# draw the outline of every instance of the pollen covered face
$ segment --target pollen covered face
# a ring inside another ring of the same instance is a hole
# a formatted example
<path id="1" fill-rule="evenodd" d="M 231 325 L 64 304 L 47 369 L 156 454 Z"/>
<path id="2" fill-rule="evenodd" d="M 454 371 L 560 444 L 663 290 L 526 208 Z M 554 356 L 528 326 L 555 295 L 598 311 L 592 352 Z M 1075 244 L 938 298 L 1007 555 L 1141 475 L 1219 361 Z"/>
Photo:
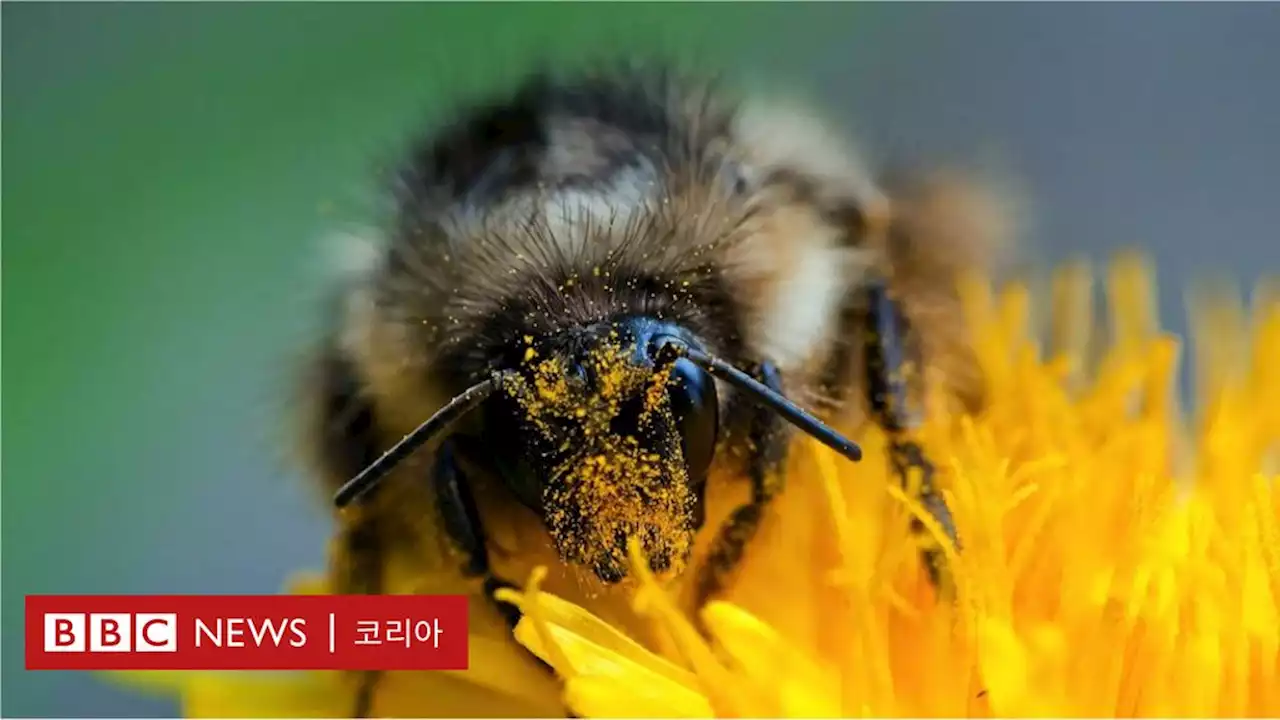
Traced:
<path id="1" fill-rule="evenodd" d="M 525 371 L 505 389 L 520 411 L 535 475 L 513 489 L 528 505 L 535 501 L 559 553 L 567 561 L 587 567 L 608 583 L 623 579 L 627 571 L 626 545 L 631 538 L 638 540 L 657 571 L 683 570 L 699 521 L 700 496 L 690 480 L 667 386 L 674 381 L 670 368 L 657 370 L 638 363 L 615 335 L 589 350 L 572 371 L 560 357 L 542 358 L 531 342 L 525 356 Z"/>

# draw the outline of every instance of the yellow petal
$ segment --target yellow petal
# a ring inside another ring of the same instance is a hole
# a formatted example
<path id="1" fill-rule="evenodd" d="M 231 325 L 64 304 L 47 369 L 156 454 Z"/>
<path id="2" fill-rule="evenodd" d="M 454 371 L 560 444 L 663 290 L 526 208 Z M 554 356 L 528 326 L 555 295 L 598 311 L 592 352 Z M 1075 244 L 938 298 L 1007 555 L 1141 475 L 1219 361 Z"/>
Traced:
<path id="1" fill-rule="evenodd" d="M 537 593 L 536 598 L 543 620 L 558 633 L 557 637 L 573 637 L 575 642 L 592 646 L 615 654 L 654 673 L 684 685 L 693 685 L 694 675 L 646 649 L 637 642 L 580 607 L 547 593 Z M 527 615 L 517 627 L 516 634 L 521 643 L 530 649 L 543 647 Z M 523 607 L 530 599 L 523 595 L 504 593 L 500 596 L 506 601 Z M 545 661 L 549 661 L 544 649 L 535 652 Z"/>
<path id="2" fill-rule="evenodd" d="M 713 709 L 705 697 L 692 693 L 686 697 L 680 698 L 673 696 L 668 688 L 646 686 L 644 677 L 622 678 L 605 678 L 594 676 L 582 676 L 570 680 L 566 687 L 566 699 L 569 705 L 583 717 L 672 718 L 704 718 L 713 716 Z"/>
<path id="3" fill-rule="evenodd" d="M 744 690 L 776 694 L 774 712 L 789 717 L 841 717 L 840 696 L 833 677 L 788 643 L 770 627 L 740 608 L 724 602 L 712 602 L 703 611 L 705 622 L 720 648 L 726 653 L 738 672 Z"/>

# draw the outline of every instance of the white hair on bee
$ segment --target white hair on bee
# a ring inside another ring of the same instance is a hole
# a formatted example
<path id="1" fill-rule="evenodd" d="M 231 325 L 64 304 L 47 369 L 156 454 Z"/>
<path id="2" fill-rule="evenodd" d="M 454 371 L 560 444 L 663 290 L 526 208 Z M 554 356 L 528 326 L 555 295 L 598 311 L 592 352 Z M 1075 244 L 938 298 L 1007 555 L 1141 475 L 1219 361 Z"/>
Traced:
<path id="1" fill-rule="evenodd" d="M 652 208 L 659 186 L 656 173 L 651 164 L 646 162 L 639 166 L 616 172 L 609 180 L 594 187 L 569 188 L 556 192 L 546 199 L 542 209 L 546 222 L 546 228 L 553 242 L 580 242 L 582 234 L 581 229 L 586 223 L 596 227 L 625 227 L 633 223 L 640 214 Z M 577 248 L 564 248 L 573 252 Z"/>
<path id="2" fill-rule="evenodd" d="M 870 251 L 847 243 L 847 228 L 816 220 L 803 207 L 789 206 L 774 211 L 760 234 L 734 250 L 733 266 L 744 275 L 775 278 L 761 289 L 756 311 L 755 341 L 760 350 L 785 371 L 798 369 L 811 360 L 835 330 L 842 302 L 850 287 L 872 264 Z M 802 104 L 765 96 L 746 100 L 737 108 L 733 120 L 734 141 L 739 149 L 741 172 L 748 179 L 800 173 L 805 179 L 811 202 L 819 206 L 855 205 L 865 213 L 882 214 L 886 202 L 852 148 L 832 131 L 827 122 Z M 789 237 L 786 243 L 766 241 L 769 235 Z"/>
<path id="3" fill-rule="evenodd" d="M 848 290 L 849 279 L 859 277 L 870 265 L 868 253 L 854 248 L 838 247 L 839 233 L 829 229 L 815 230 L 816 235 L 802 241 L 798 240 L 792 273 L 781 276 L 758 330 L 760 347 L 781 369 L 792 369 L 803 365 L 830 336 L 837 322 L 837 316 L 841 301 Z"/>
<path id="4" fill-rule="evenodd" d="M 342 290 L 337 295 L 341 300 L 338 310 L 342 317 L 336 324 L 335 344 L 355 357 L 369 346 L 367 334 L 374 325 L 376 314 L 373 292 L 373 285 L 388 259 L 390 244 L 383 231 L 370 227 L 352 227 L 345 230 L 327 234 L 321 241 L 325 272 L 330 276 L 332 282 Z"/>
<path id="5" fill-rule="evenodd" d="M 872 179 L 855 148 L 846 140 L 845 135 L 834 132 L 829 123 L 802 102 L 771 97 L 750 99 L 743 103 L 735 116 L 734 127 L 735 137 L 750 154 L 749 163 L 766 171 L 776 168 L 800 168 L 815 181 L 814 186 L 825 195 L 839 195 L 858 199 L 867 210 L 878 210 L 888 202 Z"/>
<path id="6" fill-rule="evenodd" d="M 388 245 L 385 235 L 377 229 L 360 227 L 327 234 L 321 241 L 326 271 L 339 283 L 357 283 L 365 281 L 378 271 L 385 259 Z"/>
<path id="7" fill-rule="evenodd" d="M 575 245 L 583 241 L 581 229 L 584 225 L 599 227 L 626 227 L 642 213 L 651 209 L 662 186 L 658 170 L 647 156 L 635 152 L 635 139 L 601 122 L 577 117 L 554 117 L 547 120 L 545 151 L 539 162 L 539 174 L 544 177 L 596 177 L 598 181 L 592 184 L 576 184 L 547 193 L 535 188 L 541 207 L 533 209 L 545 220 L 545 229 L 552 241 L 565 245 L 564 250 L 570 253 L 580 250 Z M 620 168 L 615 167 L 618 157 L 629 157 L 629 164 Z"/>

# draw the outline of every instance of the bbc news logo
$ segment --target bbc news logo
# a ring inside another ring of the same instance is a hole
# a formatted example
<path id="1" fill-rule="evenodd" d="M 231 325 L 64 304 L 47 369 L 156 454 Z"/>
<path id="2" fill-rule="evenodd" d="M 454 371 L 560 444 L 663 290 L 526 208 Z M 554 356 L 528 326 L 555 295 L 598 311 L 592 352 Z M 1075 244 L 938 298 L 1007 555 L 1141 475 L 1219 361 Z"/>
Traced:
<path id="1" fill-rule="evenodd" d="M 93 613 L 83 614 L 49 613 L 44 615 L 44 652 L 177 652 L 177 615 L 173 613 Z"/>
<path id="2" fill-rule="evenodd" d="M 26 596 L 26 668 L 33 670 L 457 670 L 468 668 L 468 605 L 466 596 Z"/>

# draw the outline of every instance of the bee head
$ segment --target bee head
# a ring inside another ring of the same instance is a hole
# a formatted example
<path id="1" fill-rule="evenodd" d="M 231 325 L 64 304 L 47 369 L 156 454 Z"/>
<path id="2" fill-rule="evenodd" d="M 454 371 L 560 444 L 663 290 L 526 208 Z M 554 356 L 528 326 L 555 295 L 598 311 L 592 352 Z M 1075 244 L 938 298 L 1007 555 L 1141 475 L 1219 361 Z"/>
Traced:
<path id="1" fill-rule="evenodd" d="M 655 571 L 682 570 L 703 520 L 703 492 L 716 449 L 721 421 L 715 381 L 724 381 L 739 393 L 778 414 L 782 419 L 855 462 L 861 458 L 860 448 L 762 382 L 705 350 L 696 334 L 668 319 L 638 313 L 562 326 L 545 334 L 513 337 L 483 379 L 470 385 L 339 489 L 333 500 L 341 508 L 366 496 L 401 461 L 438 436 L 451 432 L 452 448 L 471 465 L 496 475 L 512 496 L 541 517 L 564 560 L 590 569 L 605 583 L 615 583 L 627 575 L 627 544 L 635 538 Z"/>
<path id="2" fill-rule="evenodd" d="M 638 540 L 656 571 L 683 563 L 703 518 L 703 491 L 719 433 L 717 392 L 711 375 L 685 357 L 662 351 L 666 344 L 700 350 L 698 339 L 678 324 L 642 315 L 632 315 L 568 328 L 544 337 L 524 336 L 513 350 L 513 368 L 503 375 L 502 388 L 483 404 L 479 435 L 468 444 L 485 452 L 484 459 L 521 503 L 540 515 L 564 559 L 590 567 L 604 582 L 616 582 L 626 575 L 626 546 L 631 537 Z"/>

